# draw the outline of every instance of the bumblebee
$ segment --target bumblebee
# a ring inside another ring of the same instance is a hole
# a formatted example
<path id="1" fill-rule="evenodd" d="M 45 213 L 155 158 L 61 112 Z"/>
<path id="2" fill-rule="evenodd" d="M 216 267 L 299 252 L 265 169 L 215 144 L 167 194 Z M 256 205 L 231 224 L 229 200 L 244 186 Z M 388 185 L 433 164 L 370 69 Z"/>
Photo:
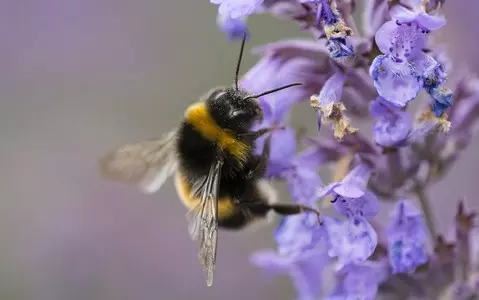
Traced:
<path id="1" fill-rule="evenodd" d="M 160 138 L 122 146 L 105 155 L 100 161 L 100 170 L 103 176 L 109 179 L 136 185 L 146 193 L 152 193 L 158 190 L 169 177 L 174 175 L 176 188 L 180 199 L 189 210 L 187 217 L 190 236 L 200 244 L 200 262 L 205 272 L 207 285 L 211 286 L 213 282 L 217 248 L 218 228 L 231 229 L 242 229 L 253 221 L 265 218 L 270 211 L 283 215 L 293 215 L 308 211 L 316 213 L 319 221 L 319 212 L 309 207 L 301 205 L 275 203 L 275 193 L 269 183 L 262 178 L 266 170 L 271 142 L 271 132 L 282 128 L 264 128 L 257 131 L 250 130 L 254 123 L 262 119 L 262 111 L 258 101 L 259 97 L 299 85 L 299 83 L 290 84 L 252 96 L 238 87 L 238 75 L 244 48 L 244 36 L 236 68 L 234 87 L 212 89 L 202 100 L 189 106 L 180 125 Z M 268 133 L 261 155 L 254 155 L 255 140 Z"/>

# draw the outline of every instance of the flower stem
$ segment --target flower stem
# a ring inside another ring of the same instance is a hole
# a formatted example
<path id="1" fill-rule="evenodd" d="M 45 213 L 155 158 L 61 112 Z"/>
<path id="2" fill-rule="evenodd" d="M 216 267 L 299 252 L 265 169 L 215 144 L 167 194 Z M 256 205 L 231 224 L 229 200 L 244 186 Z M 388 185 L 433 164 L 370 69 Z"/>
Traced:
<path id="1" fill-rule="evenodd" d="M 418 184 L 415 185 L 414 191 L 421 205 L 422 210 L 425 217 L 426 222 L 431 235 L 431 239 L 433 240 L 437 237 L 437 233 L 432 212 L 428 195 L 426 190 L 422 185 Z"/>

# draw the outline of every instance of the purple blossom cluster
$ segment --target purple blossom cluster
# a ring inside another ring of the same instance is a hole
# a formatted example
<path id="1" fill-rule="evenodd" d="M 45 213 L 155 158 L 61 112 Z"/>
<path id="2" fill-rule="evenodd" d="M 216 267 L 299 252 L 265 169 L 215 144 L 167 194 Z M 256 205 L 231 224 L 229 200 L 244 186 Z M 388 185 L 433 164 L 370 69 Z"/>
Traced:
<path id="1" fill-rule="evenodd" d="M 237 39 L 248 33 L 247 18 L 253 14 L 264 13 L 299 24 L 300 30 L 312 32 L 312 39 L 283 40 L 265 45 L 253 51 L 261 57 L 257 63 L 241 80 L 240 86 L 253 94 L 293 82 L 302 82 L 300 87 L 259 98 L 265 117 L 259 127 L 277 125 L 286 128 L 272 133 L 271 153 L 266 179 L 286 181 L 292 201 L 318 208 L 331 207 L 331 214 L 323 216 L 323 224 L 318 224 L 315 215 L 307 213 L 282 219 L 274 235 L 276 249 L 258 251 L 252 255 L 251 262 L 268 273 L 288 275 L 296 289 L 298 299 L 474 299 L 479 296 L 479 273 L 475 272 L 474 244 L 469 236 L 473 227 L 475 214 L 466 212 L 463 201 L 458 201 L 455 224 L 455 238 L 448 242 L 436 229 L 430 206 L 434 204 L 428 196 L 428 189 L 445 175 L 472 139 L 474 126 L 479 116 L 479 85 L 477 79 L 465 69 L 453 70 L 451 80 L 446 82 L 451 64 L 429 37 L 446 24 L 442 11 L 445 0 L 364 0 L 358 13 L 355 0 L 209 0 L 218 5 L 218 25 L 229 38 Z M 308 102 L 317 114 L 318 135 L 298 138 L 298 134 L 287 122 L 292 107 Z M 377 215 L 385 202 L 392 203 L 387 222 L 378 222 Z M 331 168 L 333 176 L 325 185 L 318 172 L 319 167 Z M 358 130 L 354 125 L 366 120 L 372 120 L 370 135 Z M 326 285 L 323 277 L 332 274 L 333 287 Z M 256 147 L 260 152 L 265 141 L 260 139 Z"/>

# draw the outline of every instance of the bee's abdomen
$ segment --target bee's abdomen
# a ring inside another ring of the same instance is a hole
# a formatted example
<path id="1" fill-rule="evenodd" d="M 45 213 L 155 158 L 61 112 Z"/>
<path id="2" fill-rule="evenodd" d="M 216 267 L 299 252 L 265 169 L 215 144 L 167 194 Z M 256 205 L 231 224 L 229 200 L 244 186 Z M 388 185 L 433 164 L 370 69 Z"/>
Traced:
<path id="1" fill-rule="evenodd" d="M 199 197 L 191 197 L 191 184 L 185 176 L 181 172 L 177 172 L 175 179 L 175 184 L 179 198 L 188 209 L 193 209 L 197 206 L 200 201 Z M 232 197 L 228 195 L 222 195 L 218 200 L 218 218 L 221 223 L 221 219 L 227 218 L 235 214 L 238 209 L 234 202 Z"/>

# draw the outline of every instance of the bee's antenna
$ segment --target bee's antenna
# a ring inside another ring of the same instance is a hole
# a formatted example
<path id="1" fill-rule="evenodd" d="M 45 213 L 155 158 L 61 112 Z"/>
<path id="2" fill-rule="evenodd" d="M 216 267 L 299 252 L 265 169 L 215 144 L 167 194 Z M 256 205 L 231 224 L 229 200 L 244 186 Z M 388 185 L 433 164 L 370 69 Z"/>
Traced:
<path id="1" fill-rule="evenodd" d="M 239 72 L 243 54 L 244 50 L 245 43 L 247 35 L 246 31 L 243 35 L 240 51 L 238 61 L 236 66 L 235 79 L 235 88 L 237 92 L 239 90 L 238 83 Z"/>
<path id="2" fill-rule="evenodd" d="M 257 98 L 263 96 L 285 89 L 295 86 L 298 86 L 303 84 L 301 83 L 292 83 L 294 84 L 289 84 L 281 87 L 270 90 L 267 91 L 256 95 L 252 95 L 245 98 L 243 99 L 245 100 L 253 98 Z"/>

